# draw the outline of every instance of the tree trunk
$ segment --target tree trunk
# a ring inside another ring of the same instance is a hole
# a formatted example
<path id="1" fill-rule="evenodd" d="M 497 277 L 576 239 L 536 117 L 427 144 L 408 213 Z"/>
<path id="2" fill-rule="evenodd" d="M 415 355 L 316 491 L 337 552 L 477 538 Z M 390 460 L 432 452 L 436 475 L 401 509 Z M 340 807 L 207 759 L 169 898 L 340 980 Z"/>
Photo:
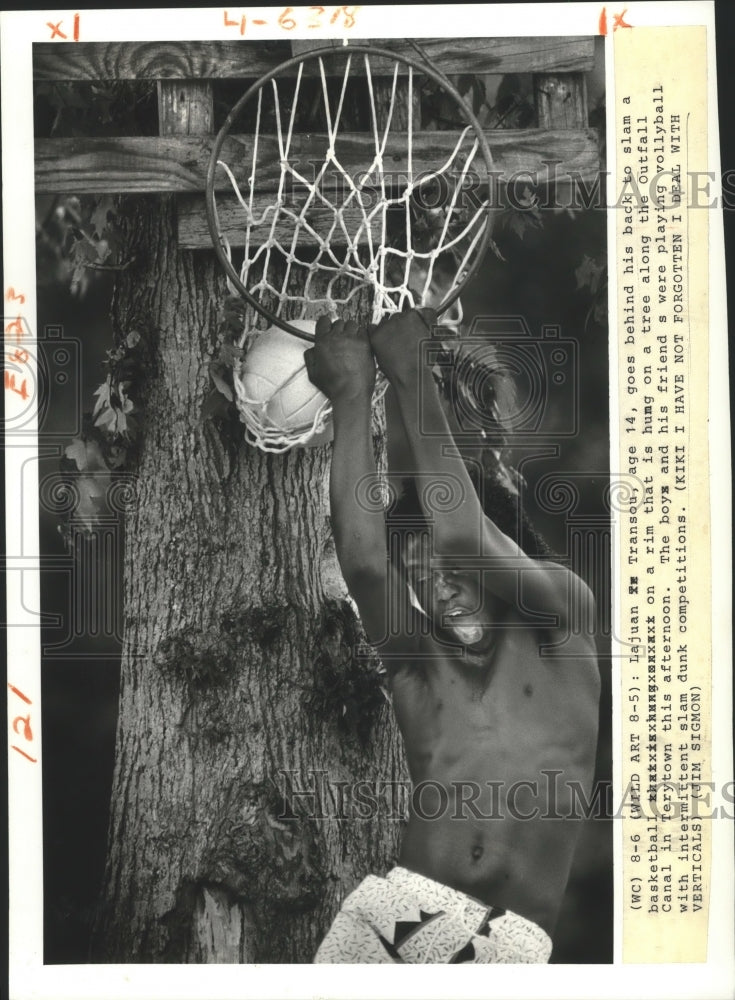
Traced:
<path id="1" fill-rule="evenodd" d="M 227 288 L 212 254 L 176 251 L 173 205 L 168 199 L 136 199 L 125 205 L 126 232 L 135 263 L 119 276 L 112 310 L 117 337 L 137 328 L 146 337 L 150 361 L 145 390 L 145 424 L 138 460 L 135 496 L 127 522 L 124 591 L 125 625 L 119 714 L 105 887 L 92 945 L 95 962 L 309 962 L 343 898 L 369 871 L 382 872 L 393 863 L 400 830 L 398 794 L 391 792 L 362 819 L 341 783 L 402 781 L 406 773 L 391 711 L 378 680 L 374 662 L 352 655 L 363 636 L 338 571 L 328 520 L 328 477 L 331 445 L 272 456 L 245 445 L 225 424 L 201 418 L 202 401 L 209 387 L 207 364 L 216 351 L 218 319 Z"/>

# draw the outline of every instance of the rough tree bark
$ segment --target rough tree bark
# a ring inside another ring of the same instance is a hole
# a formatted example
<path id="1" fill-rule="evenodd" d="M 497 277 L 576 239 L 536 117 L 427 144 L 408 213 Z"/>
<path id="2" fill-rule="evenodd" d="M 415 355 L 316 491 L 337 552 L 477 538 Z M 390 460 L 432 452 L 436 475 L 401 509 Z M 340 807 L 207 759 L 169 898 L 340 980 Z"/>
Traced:
<path id="1" fill-rule="evenodd" d="M 114 327 L 120 337 L 134 327 L 146 335 L 151 360 L 145 393 L 145 428 L 138 462 L 135 498 L 127 521 L 124 592 L 125 626 L 119 718 L 104 894 L 92 944 L 95 962 L 309 962 L 343 896 L 370 871 L 382 872 L 393 863 L 400 825 L 382 810 L 366 819 L 354 819 L 354 805 L 341 806 L 339 782 L 400 781 L 406 775 L 391 712 L 369 664 L 350 655 L 362 634 L 336 565 L 328 520 L 327 490 L 330 446 L 270 457 L 238 441 L 222 424 L 201 419 L 201 406 L 208 387 L 207 364 L 216 351 L 219 313 L 226 289 L 213 255 L 176 250 L 173 204 L 167 198 L 129 199 L 123 214 L 134 265 L 118 277 L 113 306 Z M 313 797 L 290 796 L 292 790 L 314 787 Z"/>

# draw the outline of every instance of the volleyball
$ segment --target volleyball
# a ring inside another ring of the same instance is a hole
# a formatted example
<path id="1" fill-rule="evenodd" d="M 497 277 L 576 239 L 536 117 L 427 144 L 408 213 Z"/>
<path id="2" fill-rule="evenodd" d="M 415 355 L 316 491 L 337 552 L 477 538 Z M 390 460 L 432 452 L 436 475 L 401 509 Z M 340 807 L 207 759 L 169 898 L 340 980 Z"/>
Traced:
<path id="1" fill-rule="evenodd" d="M 273 325 L 261 333 L 246 354 L 240 376 L 240 383 L 245 406 L 258 410 L 262 424 L 274 430 L 291 433 L 311 429 L 318 415 L 328 404 L 327 397 L 310 382 L 304 363 L 304 353 L 311 344 Z M 317 323 L 312 320 L 291 320 L 292 325 L 313 335 Z"/>

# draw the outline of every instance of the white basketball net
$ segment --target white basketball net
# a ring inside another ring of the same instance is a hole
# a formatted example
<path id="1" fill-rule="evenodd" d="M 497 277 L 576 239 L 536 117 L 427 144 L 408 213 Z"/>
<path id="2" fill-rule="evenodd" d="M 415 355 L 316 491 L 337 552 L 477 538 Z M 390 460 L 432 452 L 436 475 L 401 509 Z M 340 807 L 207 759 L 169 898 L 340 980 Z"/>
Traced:
<path id="1" fill-rule="evenodd" d="M 472 127 L 463 128 L 452 151 L 438 168 L 414 176 L 414 67 L 405 63 L 407 124 L 399 128 L 393 127 L 401 64 L 396 60 L 390 80 L 390 100 L 380 123 L 369 54 L 362 58 L 370 112 L 369 155 L 357 175 L 341 163 L 336 150 L 351 67 L 360 58 L 335 49 L 335 53 L 346 57 L 336 109 L 332 109 L 323 57 L 318 58 L 322 108 L 326 128 L 324 160 L 311 180 L 300 170 L 294 142 L 296 115 L 302 88 L 304 62 L 299 65 L 289 108 L 282 108 L 278 77 L 258 91 L 251 165 L 244 194 L 227 162 L 217 161 L 227 175 L 242 213 L 237 225 L 244 230 L 244 257 L 239 275 L 244 286 L 276 316 L 292 320 L 328 313 L 335 318 L 366 285 L 372 292 L 371 322 L 375 324 L 387 315 L 407 307 L 436 306 L 462 281 L 483 234 L 487 199 L 469 208 L 461 194 L 473 185 L 470 170 L 480 147 Z M 326 428 L 331 410 L 326 405 L 306 428 L 274 428 L 264 414 L 264 404 L 246 398 L 238 371 L 234 372 L 238 406 L 251 442 L 266 451 L 282 451 L 307 442 Z M 275 121 L 280 174 L 276 185 L 271 175 L 268 192 L 258 185 L 257 168 L 261 138 L 261 120 Z M 442 185 L 441 207 L 417 206 L 417 195 Z M 458 299 L 451 314 L 443 319 L 457 328 L 462 319 Z M 393 157 L 400 141 L 403 178 L 396 179 Z M 402 232 L 398 245 L 392 238 L 389 223 L 399 218 Z M 230 245 L 223 234 L 221 240 L 231 260 Z M 385 379 L 379 378 L 377 393 L 385 390 Z M 342 187 L 337 200 L 334 187 Z"/>

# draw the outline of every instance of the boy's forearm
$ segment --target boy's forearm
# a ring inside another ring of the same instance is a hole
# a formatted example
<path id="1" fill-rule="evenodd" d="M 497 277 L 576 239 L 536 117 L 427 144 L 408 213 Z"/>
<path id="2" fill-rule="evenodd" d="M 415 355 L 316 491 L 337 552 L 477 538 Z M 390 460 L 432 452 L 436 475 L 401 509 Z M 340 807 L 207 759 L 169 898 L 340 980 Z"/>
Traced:
<path id="1" fill-rule="evenodd" d="M 369 478 L 376 474 L 371 432 L 371 400 L 368 395 L 354 398 L 340 398 L 333 401 L 334 442 L 330 478 L 330 501 L 332 526 L 337 554 L 346 583 L 357 574 L 386 574 L 386 549 L 383 510 L 367 501 L 370 495 Z"/>
<path id="2" fill-rule="evenodd" d="M 386 450 L 389 475 L 397 488 L 401 486 L 400 480 L 411 479 L 416 476 L 416 466 L 412 451 L 405 431 L 396 392 L 393 386 L 389 385 L 384 397 L 385 405 L 387 446 Z"/>
<path id="3" fill-rule="evenodd" d="M 457 451 L 432 373 L 426 366 L 420 368 L 413 379 L 394 380 L 392 386 L 416 472 L 421 477 L 417 485 L 425 517 L 432 522 L 435 549 L 438 554 L 477 556 L 481 554 L 484 513 L 463 460 Z M 451 509 L 446 510 L 430 505 L 429 500 L 433 487 L 443 482 L 457 499 L 457 504 L 446 505 Z"/>

